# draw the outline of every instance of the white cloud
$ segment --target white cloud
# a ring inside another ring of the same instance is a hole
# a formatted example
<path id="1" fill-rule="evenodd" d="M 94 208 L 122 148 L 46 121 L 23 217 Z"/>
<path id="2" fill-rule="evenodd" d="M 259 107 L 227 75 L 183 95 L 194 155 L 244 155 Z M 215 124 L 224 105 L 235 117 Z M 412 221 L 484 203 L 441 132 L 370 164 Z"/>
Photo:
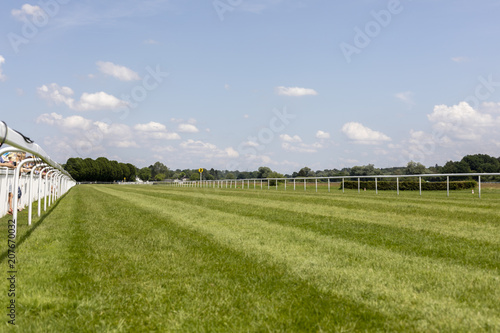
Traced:
<path id="1" fill-rule="evenodd" d="M 216 150 L 217 146 L 213 144 L 204 142 L 199 140 L 197 141 L 190 139 L 186 141 L 181 143 L 180 146 L 181 148 L 192 151 L 199 152 L 203 153 Z"/>
<path id="2" fill-rule="evenodd" d="M 461 63 L 469 61 L 470 60 L 466 57 L 460 56 L 458 57 L 452 57 L 451 59 L 452 61 L 457 63 Z"/>
<path id="3" fill-rule="evenodd" d="M 36 89 L 40 97 L 58 105 L 63 104 L 67 105 L 70 109 L 79 111 L 100 110 L 108 109 L 111 110 L 127 107 L 128 103 L 104 92 L 90 93 L 83 93 L 78 102 L 72 97 L 74 93 L 72 89 L 68 87 L 61 87 L 55 83 L 41 86 Z"/>
<path id="4" fill-rule="evenodd" d="M 117 140 L 113 141 L 109 141 L 108 143 L 108 146 L 112 147 L 121 148 L 138 148 L 140 147 L 135 141 L 131 140 Z"/>
<path id="5" fill-rule="evenodd" d="M 500 113 L 500 101 L 499 103 L 491 102 L 483 102 L 481 105 L 481 109 L 488 112 L 493 113 Z"/>
<path id="6" fill-rule="evenodd" d="M 283 134 L 279 136 L 282 141 L 282 148 L 287 151 L 291 152 L 306 153 L 315 153 L 318 149 L 323 148 L 323 145 L 320 143 L 307 144 L 302 142 L 302 139 L 297 135 L 291 136 L 287 134 Z"/>
<path id="7" fill-rule="evenodd" d="M 8 78 L 2 73 L 2 66 L 5 62 L 5 58 L 1 55 L 0 56 L 0 81 L 4 81 Z"/>
<path id="8" fill-rule="evenodd" d="M 248 114 L 244 114 L 243 117 L 243 118 L 248 119 L 250 116 Z"/>
<path id="9" fill-rule="evenodd" d="M 356 122 L 351 122 L 344 124 L 342 128 L 342 132 L 351 140 L 355 143 L 360 144 L 380 144 L 386 141 L 392 141 L 389 137 L 381 132 L 375 131 Z"/>
<path id="10" fill-rule="evenodd" d="M 230 90 L 230 85 L 229 84 L 225 84 L 224 88 L 227 90 Z"/>
<path id="11" fill-rule="evenodd" d="M 178 130 L 179 132 L 188 133 L 195 133 L 199 132 L 198 128 L 192 124 L 181 124 L 178 126 Z"/>
<path id="12" fill-rule="evenodd" d="M 29 15 L 31 18 L 32 21 L 34 17 L 38 17 L 38 16 L 42 17 L 47 15 L 46 14 L 39 6 L 34 6 L 29 4 L 25 4 L 20 8 L 22 9 L 13 9 L 11 12 L 12 16 L 17 19 L 21 21 L 25 20 Z"/>
<path id="13" fill-rule="evenodd" d="M 319 149 L 323 148 L 322 144 L 318 143 L 308 144 L 303 143 L 283 142 L 282 144 L 282 148 L 287 151 L 291 152 L 304 153 L 316 153 Z"/>
<path id="14" fill-rule="evenodd" d="M 316 134 L 316 138 L 321 139 L 328 139 L 330 138 L 330 134 L 327 132 L 321 131 L 323 130 L 318 130 Z"/>
<path id="15" fill-rule="evenodd" d="M 457 105 L 452 106 L 440 105 L 436 105 L 434 108 L 433 113 L 427 116 L 429 120 L 432 124 L 434 129 L 454 138 L 462 140 L 478 140 L 485 134 L 495 134 L 500 124 L 500 117 L 495 119 L 492 115 L 480 112 L 474 109 L 466 102 L 462 102 Z"/>
<path id="16" fill-rule="evenodd" d="M 242 146 L 249 147 L 258 147 L 259 145 L 259 143 L 252 141 L 247 141 L 243 143 Z"/>
<path id="17" fill-rule="evenodd" d="M 97 61 L 98 70 L 107 75 L 109 75 L 123 81 L 127 81 L 140 80 L 140 76 L 132 70 L 128 68 L 123 66 L 117 65 L 111 62 Z"/>
<path id="18" fill-rule="evenodd" d="M 83 93 L 79 101 L 75 105 L 75 109 L 82 111 L 97 110 L 108 109 L 112 110 L 128 106 L 127 102 L 121 100 L 115 97 L 104 92 L 98 92 L 91 94 L 87 93 Z"/>
<path id="19" fill-rule="evenodd" d="M 157 147 L 153 147 L 150 149 L 154 152 L 160 153 L 169 152 L 174 152 L 178 150 L 173 147 L 174 146 L 155 146 Z"/>
<path id="20" fill-rule="evenodd" d="M 150 122 L 146 124 L 136 124 L 134 127 L 135 130 L 140 131 L 166 131 L 166 126 L 160 123 L 154 122 L 150 121 L 152 122 Z"/>
<path id="21" fill-rule="evenodd" d="M 154 122 L 150 122 L 146 124 L 135 124 L 134 128 L 138 133 L 139 136 L 145 139 L 170 140 L 180 140 L 181 138 L 178 133 L 172 132 L 168 132 L 166 126 L 160 123 Z"/>
<path id="22" fill-rule="evenodd" d="M 302 142 L 302 140 L 298 135 L 294 135 L 293 137 L 287 134 L 282 134 L 281 136 L 280 134 L 280 139 L 284 142 L 294 143 L 298 143 Z"/>
<path id="23" fill-rule="evenodd" d="M 288 87 L 280 86 L 275 88 L 275 91 L 277 95 L 292 96 L 297 97 L 311 95 L 318 95 L 318 93 L 313 89 L 302 88 L 296 87 Z"/>
<path id="24" fill-rule="evenodd" d="M 225 151 L 227 154 L 227 156 L 231 158 L 235 158 L 239 157 L 239 153 L 234 149 L 231 147 L 229 147 L 225 149 Z"/>
<path id="25" fill-rule="evenodd" d="M 67 132 L 71 132 L 75 130 L 88 130 L 91 128 L 92 122 L 91 120 L 75 115 L 65 118 L 61 115 L 56 113 L 46 113 L 39 116 L 36 121 L 38 123 L 44 123 L 50 125 L 54 125 L 58 127 L 62 130 Z"/>
<path id="26" fill-rule="evenodd" d="M 405 91 L 407 92 L 401 92 L 396 94 L 395 97 L 406 104 L 410 105 L 414 105 L 415 103 L 413 98 L 414 94 L 414 93 L 410 91 Z"/>

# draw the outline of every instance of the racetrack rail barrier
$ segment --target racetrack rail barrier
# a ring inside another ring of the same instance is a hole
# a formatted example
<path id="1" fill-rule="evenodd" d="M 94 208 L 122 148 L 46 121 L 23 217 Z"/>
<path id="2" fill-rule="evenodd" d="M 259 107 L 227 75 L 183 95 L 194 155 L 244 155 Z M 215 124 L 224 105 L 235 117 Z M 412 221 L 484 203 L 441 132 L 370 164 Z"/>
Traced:
<path id="1" fill-rule="evenodd" d="M 500 173 L 447 173 L 443 174 L 428 174 L 406 175 L 373 175 L 351 176 L 313 177 L 281 178 L 265 178 L 237 179 L 190 181 L 183 181 L 164 183 L 165 185 L 179 187 L 223 188 L 254 189 L 270 189 L 274 186 L 277 191 L 279 182 L 284 186 L 285 191 L 292 187 L 294 191 L 297 190 L 297 184 L 303 183 L 304 192 L 308 190 L 308 183 L 313 182 L 315 191 L 318 192 L 318 181 L 327 183 L 329 193 L 333 182 L 342 184 L 342 193 L 346 192 L 344 184 L 346 180 L 356 179 L 358 183 L 358 193 L 361 193 L 361 179 L 373 179 L 375 182 L 375 191 L 377 195 L 379 190 L 377 183 L 379 179 L 396 179 L 396 191 L 398 196 L 400 192 L 400 180 L 410 178 L 418 178 L 418 184 L 419 194 L 422 195 L 422 181 L 430 177 L 435 178 L 439 177 L 441 178 L 446 177 L 446 188 L 447 196 L 450 197 L 450 177 L 477 177 L 478 183 L 478 197 L 481 198 L 481 177 L 494 176 L 500 176 Z M 162 182 L 152 182 L 158 184 Z"/>
<path id="2" fill-rule="evenodd" d="M 34 200 L 38 200 L 38 216 L 41 216 L 41 201 L 43 198 L 44 204 L 44 211 L 56 200 L 73 187 L 76 183 L 69 173 L 65 170 L 56 162 L 52 160 L 40 146 L 24 135 L 8 127 L 5 122 L 0 122 L 0 156 L 7 152 L 12 153 L 26 153 L 33 156 L 16 163 L 15 168 L 4 167 L 0 167 L 0 217 L 5 216 L 9 211 L 12 215 L 12 219 L 9 224 L 9 235 L 11 231 L 15 238 L 17 232 L 18 214 L 18 210 L 28 206 L 28 225 L 31 225 L 32 215 L 32 205 Z M 12 210 L 10 211 L 10 207 L 8 203 L 9 197 L 9 192 L 12 193 Z M 20 191 L 21 197 L 17 199 Z"/>

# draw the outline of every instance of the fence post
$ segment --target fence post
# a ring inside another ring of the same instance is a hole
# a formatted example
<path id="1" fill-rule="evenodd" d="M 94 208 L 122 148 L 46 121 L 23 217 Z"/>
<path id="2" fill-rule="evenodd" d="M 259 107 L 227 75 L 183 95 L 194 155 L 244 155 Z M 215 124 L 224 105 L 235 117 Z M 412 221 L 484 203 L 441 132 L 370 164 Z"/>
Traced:
<path id="1" fill-rule="evenodd" d="M 420 197 L 422 194 L 422 189 L 421 176 L 419 176 L 419 191 Z"/>
<path id="2" fill-rule="evenodd" d="M 447 197 L 449 197 L 449 176 L 447 176 Z"/>
<path id="3" fill-rule="evenodd" d="M 318 189 L 318 183 L 316 178 L 315 180 L 315 190 L 317 193 Z"/>
<path id="4" fill-rule="evenodd" d="M 342 178 L 342 192 L 343 194 L 345 190 L 344 183 L 344 179 L 346 178 Z"/>
<path id="5" fill-rule="evenodd" d="M 330 180 L 328 177 L 328 192 L 330 192 Z"/>
<path id="6" fill-rule="evenodd" d="M 479 186 L 478 190 L 479 194 L 479 198 L 481 198 L 481 176 L 479 176 L 478 181 L 478 186 Z"/>
<path id="7" fill-rule="evenodd" d="M 358 176 L 358 195 L 360 192 L 360 179 Z"/>
<path id="8" fill-rule="evenodd" d="M 378 186 L 377 177 L 375 177 L 375 182 L 376 196 L 378 193 Z"/>
<path id="9" fill-rule="evenodd" d="M 399 177 L 397 177 L 397 195 L 399 195 Z"/>

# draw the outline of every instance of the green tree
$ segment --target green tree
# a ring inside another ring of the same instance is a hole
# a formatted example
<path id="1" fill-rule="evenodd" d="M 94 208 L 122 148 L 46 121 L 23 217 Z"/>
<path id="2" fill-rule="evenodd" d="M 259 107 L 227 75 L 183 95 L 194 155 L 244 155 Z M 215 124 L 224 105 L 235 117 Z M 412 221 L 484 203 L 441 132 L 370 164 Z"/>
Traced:
<path id="1" fill-rule="evenodd" d="M 166 177 L 166 175 L 165 174 L 159 173 L 160 174 L 156 174 L 154 178 L 157 181 L 163 181 Z"/>
<path id="2" fill-rule="evenodd" d="M 298 177 L 314 177 L 314 173 L 309 167 L 305 167 L 301 169 L 300 170 L 297 174 Z"/>
<path id="3" fill-rule="evenodd" d="M 144 167 L 139 170 L 137 174 L 139 178 L 143 181 L 148 181 L 152 178 L 151 169 L 148 167 Z"/>
<path id="4" fill-rule="evenodd" d="M 169 170 L 167 166 L 166 166 L 162 163 L 158 161 L 157 162 L 149 167 L 151 171 L 151 174 L 153 178 L 158 174 L 162 174 L 166 176 L 170 175 L 169 174 Z"/>
<path id="5" fill-rule="evenodd" d="M 268 178 L 272 171 L 269 167 L 259 167 L 258 169 L 258 173 L 257 178 Z"/>
<path id="6" fill-rule="evenodd" d="M 236 178 L 234 174 L 232 173 L 227 173 L 225 178 L 228 179 L 234 179 Z"/>
<path id="7" fill-rule="evenodd" d="M 418 174 L 425 174 L 426 172 L 426 167 L 420 163 L 419 163 L 413 161 L 409 161 L 407 165 L 405 170 L 405 174 L 409 175 Z"/>
<path id="8" fill-rule="evenodd" d="M 472 171 L 472 172 L 476 172 L 483 173 L 481 172 L 491 173 L 500 172 L 500 162 L 495 158 L 485 154 L 477 154 L 475 155 L 467 155 L 462 158 L 461 162 L 467 163 Z"/>

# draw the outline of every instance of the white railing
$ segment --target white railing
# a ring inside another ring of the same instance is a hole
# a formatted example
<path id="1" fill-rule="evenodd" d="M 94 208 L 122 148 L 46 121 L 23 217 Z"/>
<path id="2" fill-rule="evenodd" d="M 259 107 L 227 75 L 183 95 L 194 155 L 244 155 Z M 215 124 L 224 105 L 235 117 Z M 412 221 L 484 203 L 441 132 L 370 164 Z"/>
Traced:
<path id="1" fill-rule="evenodd" d="M 16 164 L 15 168 L 0 167 L 0 218 L 11 212 L 12 216 L 8 226 L 10 235 L 16 236 L 17 231 L 18 213 L 18 209 L 28 208 L 28 225 L 31 225 L 32 217 L 32 205 L 34 200 L 38 201 L 38 216 L 41 215 L 42 198 L 43 200 L 44 210 L 76 184 L 72 177 L 57 163 L 50 158 L 41 147 L 20 133 L 11 129 L 3 122 L 0 125 L 0 156 L 6 152 L 16 153 L 21 152 L 25 152 L 32 155 L 32 158 L 25 159 Z M 35 165 L 26 173 L 21 172 L 28 163 Z M 12 211 L 9 204 L 9 193 L 11 193 L 11 201 Z M 18 191 L 22 193 L 18 199 Z"/>
<path id="2" fill-rule="evenodd" d="M 481 199 L 481 177 L 490 176 L 500 176 L 500 173 L 449 173 L 445 174 L 429 174 L 407 175 L 374 175 L 352 176 L 313 177 L 283 178 L 266 178 L 238 179 L 190 181 L 186 181 L 173 183 L 165 183 L 165 185 L 177 187 L 225 188 L 252 189 L 270 189 L 274 186 L 277 191 L 279 182 L 284 186 L 285 191 L 293 186 L 293 191 L 297 190 L 297 184 L 303 183 L 303 189 L 307 192 L 308 185 L 306 184 L 313 182 L 315 191 L 318 192 L 318 180 L 327 183 L 328 192 L 331 192 L 331 182 L 341 183 L 342 187 L 342 193 L 345 193 L 345 180 L 356 179 L 358 183 L 358 193 L 361 193 L 361 179 L 374 179 L 375 183 L 375 191 L 378 195 L 378 180 L 391 178 L 396 180 L 396 191 L 399 196 L 400 189 L 400 178 L 418 178 L 419 188 L 419 194 L 422 195 L 422 180 L 426 178 L 446 177 L 446 185 L 447 196 L 450 196 L 450 177 L 477 177 L 478 181 L 478 195 Z"/>

